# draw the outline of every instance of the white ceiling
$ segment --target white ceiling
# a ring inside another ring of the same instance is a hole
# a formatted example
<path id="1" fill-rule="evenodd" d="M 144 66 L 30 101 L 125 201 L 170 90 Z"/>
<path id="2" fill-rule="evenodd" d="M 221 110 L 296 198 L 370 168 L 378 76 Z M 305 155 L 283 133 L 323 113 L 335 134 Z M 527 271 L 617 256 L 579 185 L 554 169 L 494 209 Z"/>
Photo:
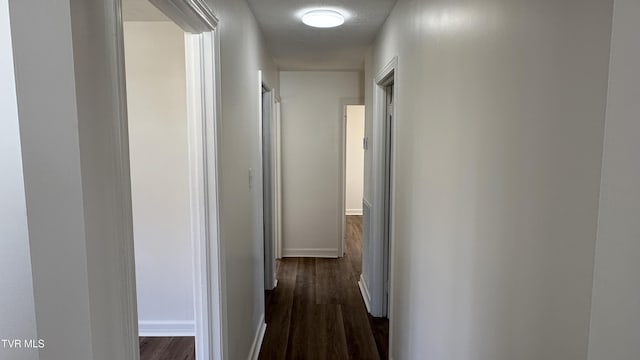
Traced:
<path id="1" fill-rule="evenodd" d="M 169 19 L 153 5 L 147 0 L 122 0 L 123 12 L 123 17 L 125 21 L 169 21 Z"/>
<path id="2" fill-rule="evenodd" d="M 372 42 L 397 0 L 247 0 L 263 32 L 269 51 L 281 70 L 362 70 L 364 54 Z M 301 22 L 301 15 L 313 8 L 328 8 L 340 11 L 346 18 L 345 24 L 337 28 L 321 29 L 308 27 Z M 123 0 L 123 13 L 125 21 L 170 21 L 167 17 L 147 0 Z"/>
<path id="3" fill-rule="evenodd" d="M 281 70 L 349 70 L 362 69 L 365 53 L 392 9 L 396 0 L 257 0 L 247 0 L 264 34 L 268 49 Z M 312 8 L 330 8 L 340 11 L 346 18 L 345 24 L 336 28 L 324 29 L 312 28 L 303 24 L 300 19 L 301 15 Z"/>

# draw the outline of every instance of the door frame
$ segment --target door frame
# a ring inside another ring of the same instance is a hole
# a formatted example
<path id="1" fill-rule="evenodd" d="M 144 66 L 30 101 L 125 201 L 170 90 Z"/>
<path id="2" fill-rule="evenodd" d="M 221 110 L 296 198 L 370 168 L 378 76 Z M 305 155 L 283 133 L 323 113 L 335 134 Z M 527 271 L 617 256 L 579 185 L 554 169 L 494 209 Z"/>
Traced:
<path id="1" fill-rule="evenodd" d="M 339 186 L 340 192 L 339 197 L 340 201 L 339 208 L 339 226 L 341 237 L 337 246 L 338 252 L 337 257 L 344 257 L 346 249 L 346 177 L 346 163 L 347 127 L 347 106 L 360 105 L 365 106 L 365 102 L 363 98 L 358 98 L 356 99 L 341 99 L 340 133 L 341 145 L 339 153 L 340 158 L 339 163 L 339 176 L 340 182 Z"/>
<path id="2" fill-rule="evenodd" d="M 274 194 L 275 198 L 275 255 L 276 259 L 282 259 L 282 137 L 281 114 L 281 98 L 276 94 L 274 97 L 274 128 L 275 132 L 274 136 L 275 144 L 274 150 L 275 162 Z"/>
<path id="3" fill-rule="evenodd" d="M 160 10 L 185 31 L 185 57 L 186 61 L 189 161 L 191 217 L 191 232 L 193 244 L 194 276 L 194 302 L 196 357 L 202 360 L 221 360 L 226 358 L 227 348 L 225 336 L 227 325 L 225 301 L 223 295 L 225 287 L 223 245 L 220 240 L 219 203 L 219 131 L 221 118 L 220 107 L 220 36 L 218 28 L 219 20 L 204 0 L 149 0 Z M 135 285 L 135 261 L 133 251 L 133 237 L 124 249 L 124 270 L 129 293 L 126 299 L 127 317 L 131 323 L 127 324 L 126 335 L 133 338 L 133 359 L 139 359 L 137 323 L 137 309 Z M 116 44 L 120 116 L 120 132 L 128 129 L 123 23 L 121 0 L 115 0 Z M 129 171 L 122 171 L 122 184 L 129 184 Z M 121 142 L 119 152 L 128 154 L 128 142 Z"/>
<path id="4" fill-rule="evenodd" d="M 279 138 L 279 125 L 276 106 L 277 102 L 275 89 L 269 86 L 264 80 L 262 71 L 259 71 L 259 144 L 260 154 L 259 159 L 260 189 L 262 204 L 261 209 L 257 209 L 262 220 L 264 265 L 264 290 L 273 290 L 277 285 L 276 262 L 281 248 L 279 236 L 281 232 L 280 225 L 281 213 L 279 197 L 281 192 L 279 171 L 280 167 L 278 155 L 280 148 L 278 144 Z M 269 174 L 265 173 L 265 151 L 269 151 Z M 264 202 L 264 195 L 267 193 L 271 195 L 271 207 Z M 269 136 L 270 149 L 265 149 L 265 136 Z M 264 134 L 265 121 L 269 122 L 269 134 Z M 266 214 L 270 214 L 271 223 L 267 227 Z M 270 241 L 267 241 L 264 235 L 267 230 L 270 234 Z M 267 178 L 271 179 L 268 183 L 269 189 L 265 189 L 265 182 Z M 269 102 L 265 108 L 264 100 L 266 96 Z M 265 119 L 265 111 L 269 118 Z"/>
<path id="5" fill-rule="evenodd" d="M 224 335 L 226 326 L 226 313 L 222 295 L 224 287 L 224 259 L 222 245 L 220 238 L 219 205 L 218 136 L 220 116 L 220 99 L 218 70 L 217 47 L 219 36 L 217 31 L 198 34 L 185 34 L 186 51 L 189 125 L 189 165 L 190 173 L 192 234 L 194 254 L 194 291 L 196 334 L 196 359 L 222 359 L 225 351 Z"/>
<path id="6" fill-rule="evenodd" d="M 392 329 L 394 249 L 395 203 L 397 128 L 398 71 L 398 58 L 394 57 L 375 77 L 373 83 L 373 138 L 374 142 L 372 159 L 373 201 L 373 206 L 371 210 L 371 219 L 372 273 L 371 282 L 369 290 L 371 294 L 370 311 L 373 316 L 381 317 L 388 316 L 390 323 L 390 329 Z M 391 128 L 386 127 L 386 88 L 389 84 L 393 84 L 393 101 Z M 385 194 L 388 190 L 390 200 L 385 208 Z M 388 130 L 392 132 L 390 138 L 391 146 L 387 143 Z M 391 160 L 389 164 L 386 159 Z"/>

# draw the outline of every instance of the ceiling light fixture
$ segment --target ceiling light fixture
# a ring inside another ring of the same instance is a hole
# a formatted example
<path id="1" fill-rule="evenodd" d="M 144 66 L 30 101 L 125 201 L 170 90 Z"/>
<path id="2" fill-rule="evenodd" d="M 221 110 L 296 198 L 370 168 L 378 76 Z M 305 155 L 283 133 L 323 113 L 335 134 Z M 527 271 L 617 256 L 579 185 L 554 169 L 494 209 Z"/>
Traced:
<path id="1" fill-rule="evenodd" d="M 302 22 L 307 25 L 312 27 L 323 28 L 329 28 L 336 27 L 341 25 L 346 21 L 343 15 L 337 11 L 333 10 L 321 9 L 317 9 L 306 12 L 302 17 Z"/>

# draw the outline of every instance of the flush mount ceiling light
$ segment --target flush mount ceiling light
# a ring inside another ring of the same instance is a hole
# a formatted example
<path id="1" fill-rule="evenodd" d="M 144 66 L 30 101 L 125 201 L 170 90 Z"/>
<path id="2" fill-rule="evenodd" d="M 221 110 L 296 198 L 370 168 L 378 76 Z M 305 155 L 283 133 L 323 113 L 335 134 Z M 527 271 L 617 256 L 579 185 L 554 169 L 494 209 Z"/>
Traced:
<path id="1" fill-rule="evenodd" d="M 302 17 L 302 22 L 307 25 L 312 27 L 323 28 L 330 28 L 339 26 L 343 24 L 345 20 L 344 16 L 337 11 L 333 10 L 321 9 L 307 11 Z"/>

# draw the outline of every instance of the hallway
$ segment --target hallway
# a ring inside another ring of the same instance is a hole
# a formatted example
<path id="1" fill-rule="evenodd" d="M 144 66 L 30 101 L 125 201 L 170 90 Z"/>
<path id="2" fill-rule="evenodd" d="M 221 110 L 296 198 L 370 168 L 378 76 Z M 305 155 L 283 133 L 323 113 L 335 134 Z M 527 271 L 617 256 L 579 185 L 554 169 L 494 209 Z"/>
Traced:
<path id="1" fill-rule="evenodd" d="M 497 360 L 640 360 L 640 89 L 640 0 L 332 0 L 148 0 L 58 1 L 0 0 L 0 115 L 0 171 L 0 360 L 183 360 L 194 355 L 198 360 L 291 359 Z M 349 121 L 346 106 L 364 106 L 364 131 L 353 137 L 353 148 L 364 154 L 356 172 L 363 177 L 362 195 L 347 196 Z M 152 37 L 128 41 L 125 32 L 144 28 Z M 388 314 L 388 322 L 369 316 Z"/>
<path id="2" fill-rule="evenodd" d="M 260 354 L 260 359 L 387 359 L 388 320 L 372 318 L 368 315 L 359 291 L 357 282 L 361 269 L 361 252 L 362 216 L 347 216 L 346 254 L 343 258 L 335 259 L 313 258 L 285 258 L 278 261 L 278 287 L 266 295 L 267 310 L 266 315 L 267 328 Z"/>

